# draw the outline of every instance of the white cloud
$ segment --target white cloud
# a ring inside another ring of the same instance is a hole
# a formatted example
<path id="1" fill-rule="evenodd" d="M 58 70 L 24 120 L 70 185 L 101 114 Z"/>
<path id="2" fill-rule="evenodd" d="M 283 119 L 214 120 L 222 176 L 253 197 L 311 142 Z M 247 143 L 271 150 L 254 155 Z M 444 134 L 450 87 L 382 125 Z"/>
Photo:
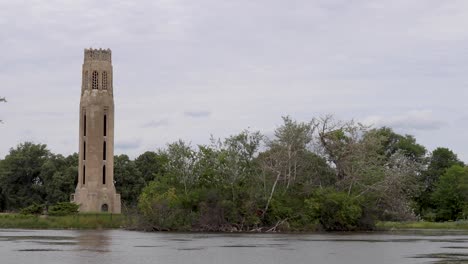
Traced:
<path id="1" fill-rule="evenodd" d="M 141 140 L 137 139 L 132 139 L 130 140 L 118 140 L 115 144 L 115 146 L 116 152 L 133 150 L 134 149 L 138 149 L 141 145 Z"/>
<path id="2" fill-rule="evenodd" d="M 393 128 L 400 129 L 407 131 L 416 130 L 437 130 L 447 125 L 447 122 L 438 118 L 434 115 L 433 111 L 429 110 L 413 110 L 405 113 L 396 115 L 388 116 L 370 116 L 363 120 L 364 123 L 378 127 L 385 126 Z"/>
<path id="3" fill-rule="evenodd" d="M 162 119 L 160 120 L 151 121 L 147 123 L 146 123 L 141 126 L 143 128 L 154 128 L 168 126 L 169 124 L 169 120 L 167 119 Z"/>
<path id="4" fill-rule="evenodd" d="M 199 118 L 208 117 L 212 114 L 211 113 L 210 111 L 185 111 L 184 114 L 185 116 L 193 118 Z"/>

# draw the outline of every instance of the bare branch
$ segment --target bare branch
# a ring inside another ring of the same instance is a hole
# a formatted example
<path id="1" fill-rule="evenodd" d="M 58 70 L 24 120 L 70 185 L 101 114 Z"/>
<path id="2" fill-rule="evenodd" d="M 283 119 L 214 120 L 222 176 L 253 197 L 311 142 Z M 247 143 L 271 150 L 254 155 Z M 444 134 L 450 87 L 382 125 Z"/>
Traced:
<path id="1" fill-rule="evenodd" d="M 7 102 L 7 101 L 4 97 L 0 97 L 0 102 Z M 2 119 L 1 121 L 0 119 L 0 123 L 3 123 Z"/>

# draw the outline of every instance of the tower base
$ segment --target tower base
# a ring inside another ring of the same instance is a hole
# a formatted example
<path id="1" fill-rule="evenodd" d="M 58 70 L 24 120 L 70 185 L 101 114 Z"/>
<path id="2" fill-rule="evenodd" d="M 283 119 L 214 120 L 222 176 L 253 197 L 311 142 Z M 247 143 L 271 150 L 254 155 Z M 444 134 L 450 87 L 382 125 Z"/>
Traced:
<path id="1" fill-rule="evenodd" d="M 74 194 L 71 195 L 71 201 L 79 205 L 79 212 L 107 212 L 117 214 L 121 214 L 121 201 L 120 194 L 116 193 L 115 189 L 102 188 L 101 190 L 95 191 L 88 190 L 87 188 L 77 188 Z"/>

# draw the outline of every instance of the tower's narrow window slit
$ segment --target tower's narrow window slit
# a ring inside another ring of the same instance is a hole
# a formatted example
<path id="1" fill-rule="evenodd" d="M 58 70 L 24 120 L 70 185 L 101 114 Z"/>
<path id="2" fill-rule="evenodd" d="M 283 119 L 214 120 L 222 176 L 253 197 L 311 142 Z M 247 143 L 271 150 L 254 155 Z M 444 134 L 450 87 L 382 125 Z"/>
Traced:
<path id="1" fill-rule="evenodd" d="M 105 113 L 104 118 L 103 131 L 103 135 L 106 136 L 107 136 L 107 116 Z"/>
<path id="2" fill-rule="evenodd" d="M 86 179 L 86 175 L 85 171 L 86 173 L 85 165 L 83 165 L 83 176 L 82 181 L 83 179 L 83 185 L 85 185 Z"/>
<path id="3" fill-rule="evenodd" d="M 103 165 L 102 178 L 102 184 L 105 185 L 106 183 L 106 167 L 107 166 Z"/>
<path id="4" fill-rule="evenodd" d="M 103 144 L 103 159 L 105 162 L 106 158 L 106 141 L 104 141 Z"/>
<path id="5" fill-rule="evenodd" d="M 86 136 L 86 122 L 87 124 L 86 119 L 86 114 L 84 114 L 83 121 L 83 135 Z"/>

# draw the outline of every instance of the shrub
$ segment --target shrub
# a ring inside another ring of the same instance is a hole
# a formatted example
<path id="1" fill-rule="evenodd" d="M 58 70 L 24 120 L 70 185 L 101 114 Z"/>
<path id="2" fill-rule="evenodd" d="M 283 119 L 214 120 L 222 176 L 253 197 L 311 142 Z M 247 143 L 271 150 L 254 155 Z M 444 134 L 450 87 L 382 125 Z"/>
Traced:
<path id="1" fill-rule="evenodd" d="M 48 213 L 49 215 L 54 216 L 61 216 L 70 215 L 78 213 L 78 209 L 79 207 L 77 204 L 69 202 L 60 202 L 55 205 L 50 207 Z"/>
<path id="2" fill-rule="evenodd" d="M 434 211 L 435 210 L 427 209 L 422 211 L 422 215 L 421 218 L 425 221 L 433 222 L 436 221 L 437 215 Z"/>
<path id="3" fill-rule="evenodd" d="M 465 202 L 464 205 L 463 210 L 461 215 L 461 219 L 464 220 L 468 220 L 468 202 Z"/>
<path id="4" fill-rule="evenodd" d="M 306 209 L 312 218 L 316 218 L 324 229 L 328 231 L 346 231 L 359 229 L 361 220 L 363 216 L 363 210 L 360 204 L 362 199 L 350 196 L 346 193 L 336 191 L 329 189 L 324 190 L 319 190 L 312 199 L 305 199 Z"/>
<path id="5" fill-rule="evenodd" d="M 190 211 L 184 209 L 181 205 L 181 200 L 177 194 L 174 187 L 165 188 L 167 187 L 162 184 L 154 181 L 149 183 L 149 185 L 144 188 L 142 193 L 139 198 L 138 207 L 143 217 L 150 229 L 159 231 L 164 230 L 178 230 L 189 229 L 191 224 L 190 220 L 191 216 Z"/>
<path id="6" fill-rule="evenodd" d="M 33 203 L 33 204 L 29 206 L 22 209 L 21 209 L 20 213 L 26 215 L 38 215 L 42 214 L 44 209 L 44 205 Z"/>

